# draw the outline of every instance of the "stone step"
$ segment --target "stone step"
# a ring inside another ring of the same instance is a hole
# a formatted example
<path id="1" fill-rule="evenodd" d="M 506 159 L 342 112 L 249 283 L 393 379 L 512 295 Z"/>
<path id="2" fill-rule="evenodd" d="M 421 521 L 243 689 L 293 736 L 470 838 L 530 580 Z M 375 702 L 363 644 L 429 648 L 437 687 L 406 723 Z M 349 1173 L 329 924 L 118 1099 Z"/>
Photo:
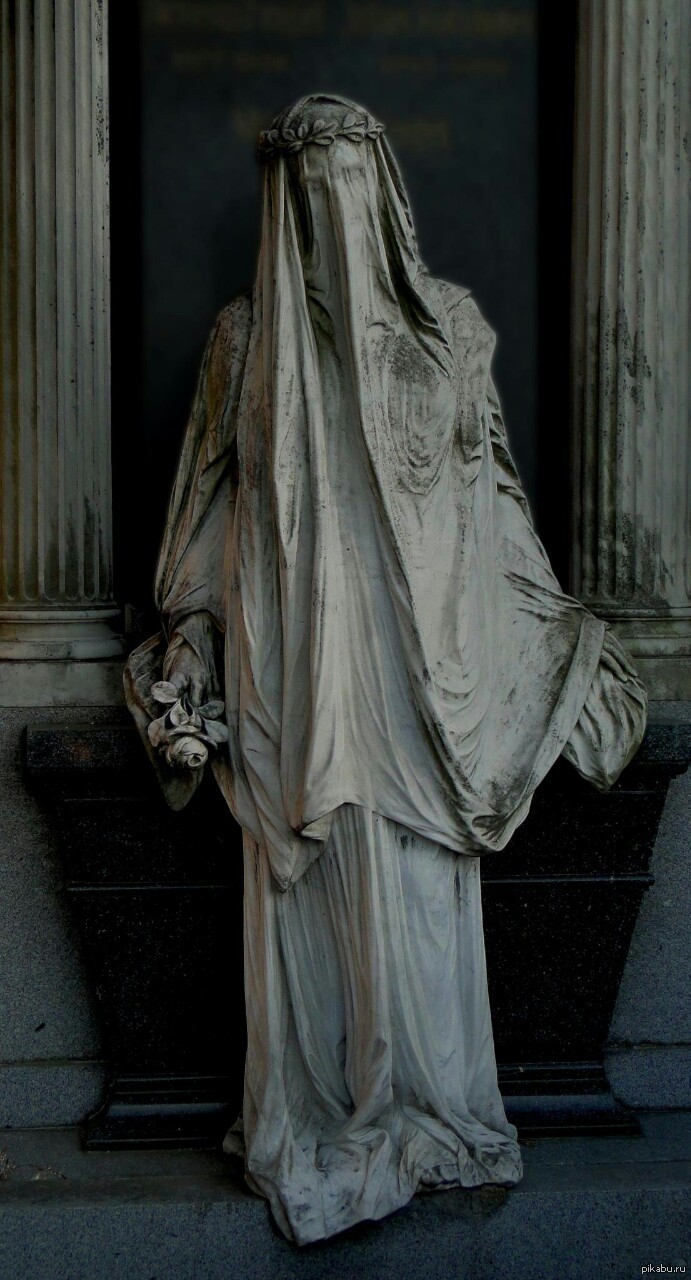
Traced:
<path id="1" fill-rule="evenodd" d="M 598 1273 L 617 1280 L 644 1274 L 644 1267 L 691 1267 L 688 1244 L 691 1215 L 691 1117 L 687 1112 L 641 1115 L 641 1138 L 557 1139 L 525 1144 L 525 1181 L 510 1193 L 491 1188 L 417 1196 L 409 1206 L 381 1223 L 367 1223 L 331 1241 L 300 1250 L 283 1239 L 270 1220 L 266 1204 L 245 1189 L 237 1163 L 214 1153 L 193 1151 L 82 1152 L 75 1130 L 12 1130 L 0 1135 L 5 1171 L 0 1187 L 0 1275 L 3 1280 L 265 1280 L 326 1280 L 513 1280 L 579 1280 Z"/>

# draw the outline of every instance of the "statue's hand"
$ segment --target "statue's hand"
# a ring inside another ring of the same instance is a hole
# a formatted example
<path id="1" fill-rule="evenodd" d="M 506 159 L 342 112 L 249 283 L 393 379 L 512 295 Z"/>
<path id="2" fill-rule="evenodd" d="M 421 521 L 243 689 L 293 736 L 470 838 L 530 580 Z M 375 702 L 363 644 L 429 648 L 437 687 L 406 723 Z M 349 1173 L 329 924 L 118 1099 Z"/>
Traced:
<path id="1" fill-rule="evenodd" d="M 163 667 L 163 679 L 154 683 L 150 691 L 151 702 L 164 709 L 161 715 L 153 714 L 147 730 L 151 747 L 164 755 L 166 762 L 173 767 L 196 770 L 201 769 L 209 758 L 209 751 L 222 749 L 228 741 L 228 729 L 224 719 L 224 702 L 217 698 L 207 699 L 207 689 L 212 686 L 213 678 L 194 646 L 177 633 L 172 640 L 165 657 Z"/>
<path id="2" fill-rule="evenodd" d="M 194 648 L 186 641 L 180 637 L 175 637 L 168 649 L 163 664 L 163 679 L 171 683 L 181 695 L 186 693 L 193 706 L 198 707 L 204 703 L 210 694 L 210 683 L 208 671 Z"/>

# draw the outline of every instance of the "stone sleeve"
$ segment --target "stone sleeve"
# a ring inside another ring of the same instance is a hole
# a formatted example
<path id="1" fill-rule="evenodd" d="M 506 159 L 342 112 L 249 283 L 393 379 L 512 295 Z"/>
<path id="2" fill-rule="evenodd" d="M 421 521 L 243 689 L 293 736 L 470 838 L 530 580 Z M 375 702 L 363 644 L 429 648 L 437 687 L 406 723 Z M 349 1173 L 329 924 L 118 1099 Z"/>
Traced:
<path id="1" fill-rule="evenodd" d="M 601 658 L 584 705 L 575 727 L 563 751 L 563 755 L 581 775 L 601 790 L 608 790 L 639 748 L 645 729 L 647 706 L 646 692 L 622 646 L 608 627 L 605 634 Z"/>
<path id="2" fill-rule="evenodd" d="M 220 631 L 225 629 L 226 582 L 225 560 L 227 539 L 232 523 L 237 482 L 236 428 L 237 408 L 249 332 L 249 299 L 238 299 L 221 313 L 207 345 L 170 502 L 157 576 L 156 598 L 166 632 L 171 637 L 181 620 L 191 614 L 208 613 Z"/>

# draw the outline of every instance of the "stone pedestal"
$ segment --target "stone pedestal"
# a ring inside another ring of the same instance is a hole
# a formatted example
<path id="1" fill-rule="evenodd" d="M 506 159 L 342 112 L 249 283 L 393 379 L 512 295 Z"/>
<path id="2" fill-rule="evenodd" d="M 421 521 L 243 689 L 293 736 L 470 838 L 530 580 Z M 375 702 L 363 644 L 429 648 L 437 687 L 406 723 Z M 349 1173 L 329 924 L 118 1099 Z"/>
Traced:
<path id="1" fill-rule="evenodd" d="M 0 463 L 0 702 L 51 702 L 52 683 L 66 685 L 65 700 L 78 701 L 79 680 L 69 681 L 64 668 L 55 682 L 50 664 L 114 659 L 123 650 L 112 591 L 107 74 L 107 0 L 2 0 L 0 40 L 2 47 L 2 118 L 0 240 L 0 348 L 2 360 L 2 437 Z M 99 680 L 92 671 L 86 682 L 97 702 Z"/>
<path id="2" fill-rule="evenodd" d="M 691 599 L 689 593 L 689 483 L 690 471 L 688 353 L 689 277 L 688 167 L 684 136 L 688 133 L 690 10 L 685 0 L 582 0 L 579 7 L 574 224 L 573 436 L 573 591 L 589 608 L 612 623 L 632 653 L 653 698 L 691 698 Z"/>

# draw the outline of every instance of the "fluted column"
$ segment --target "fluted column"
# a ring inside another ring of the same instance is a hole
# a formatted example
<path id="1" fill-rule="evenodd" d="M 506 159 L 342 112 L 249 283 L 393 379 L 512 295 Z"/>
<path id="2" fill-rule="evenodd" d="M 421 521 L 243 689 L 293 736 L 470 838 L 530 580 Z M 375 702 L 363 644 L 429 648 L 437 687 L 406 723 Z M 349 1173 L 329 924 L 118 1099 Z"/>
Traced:
<path id="1" fill-rule="evenodd" d="M 117 631 L 118 612 L 112 600 L 108 169 L 107 0 L 0 0 L 2 150 L 0 160 L 0 351 L 2 363 L 0 466 L 0 663 L 110 658 L 123 650 Z"/>
<path id="2" fill-rule="evenodd" d="M 689 588 L 690 492 L 689 396 L 688 377 L 689 295 L 688 152 L 690 8 L 687 0 L 580 0 L 574 205 L 573 452 L 573 589 L 591 609 L 612 622 L 632 653 L 653 698 L 691 698 L 691 600 Z"/>

